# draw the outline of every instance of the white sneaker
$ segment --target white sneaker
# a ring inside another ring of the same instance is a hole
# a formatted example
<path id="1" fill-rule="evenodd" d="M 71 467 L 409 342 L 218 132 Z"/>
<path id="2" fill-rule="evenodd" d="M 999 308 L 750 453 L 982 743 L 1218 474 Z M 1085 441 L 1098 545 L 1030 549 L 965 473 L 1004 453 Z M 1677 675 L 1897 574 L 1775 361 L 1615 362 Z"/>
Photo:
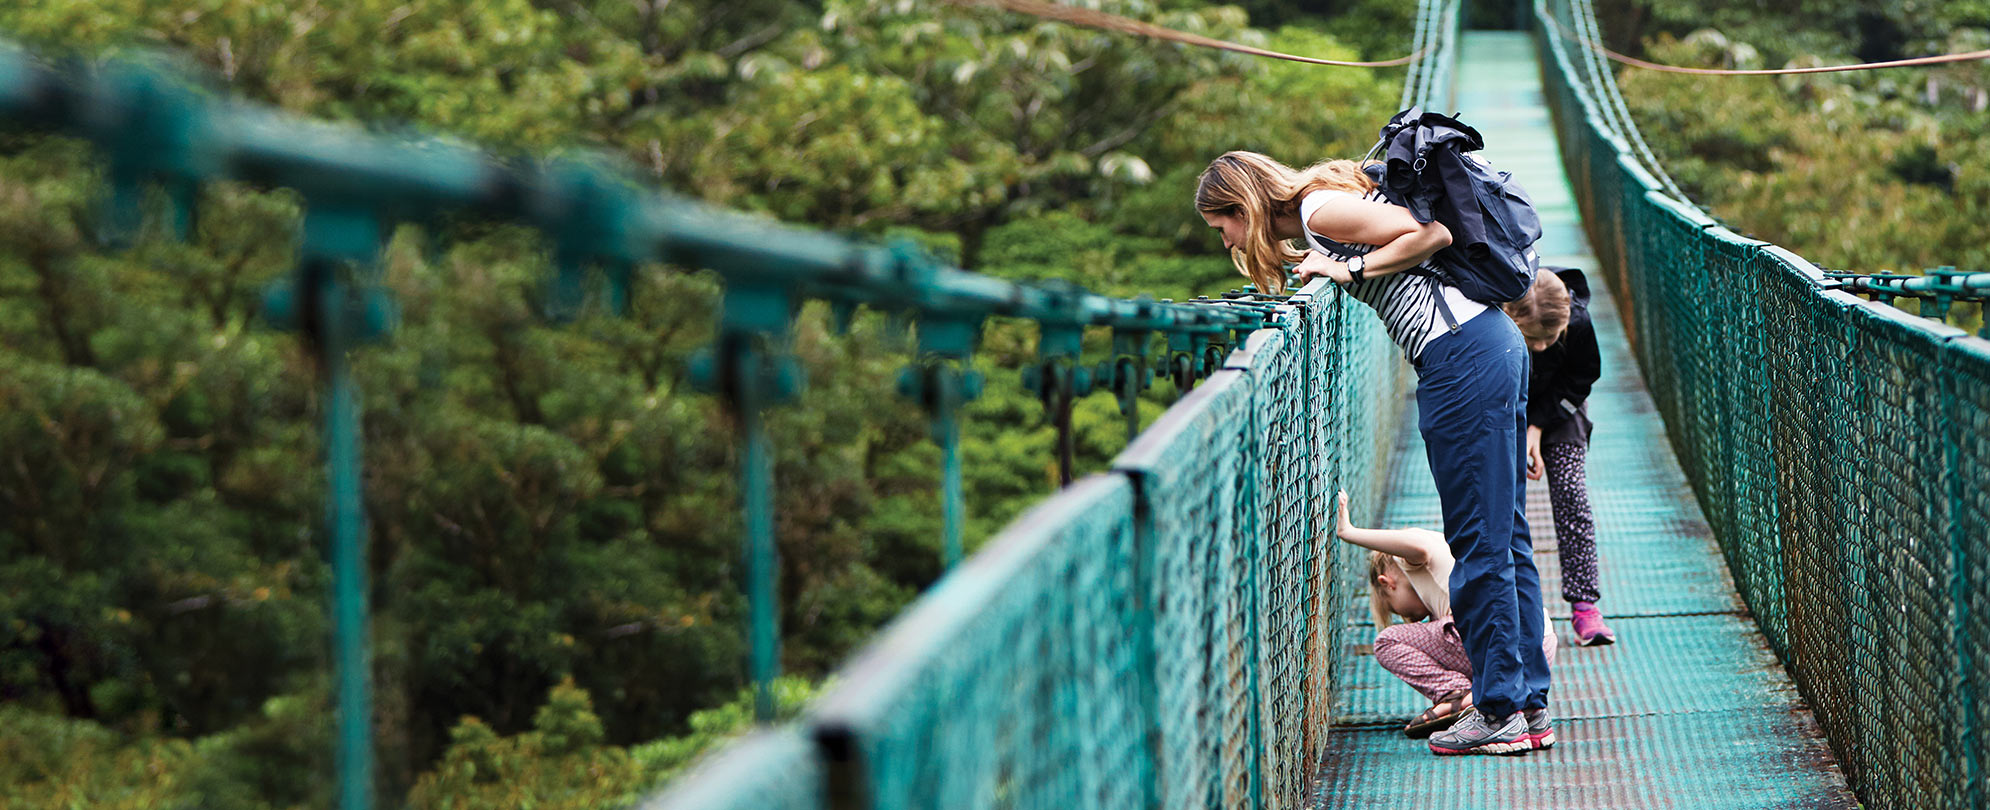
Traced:
<path id="1" fill-rule="evenodd" d="M 1524 752 L 1534 748 L 1525 713 L 1516 711 L 1494 723 L 1474 707 L 1448 730 L 1434 735 L 1428 741 L 1429 750 L 1438 755 L 1503 754 Z"/>

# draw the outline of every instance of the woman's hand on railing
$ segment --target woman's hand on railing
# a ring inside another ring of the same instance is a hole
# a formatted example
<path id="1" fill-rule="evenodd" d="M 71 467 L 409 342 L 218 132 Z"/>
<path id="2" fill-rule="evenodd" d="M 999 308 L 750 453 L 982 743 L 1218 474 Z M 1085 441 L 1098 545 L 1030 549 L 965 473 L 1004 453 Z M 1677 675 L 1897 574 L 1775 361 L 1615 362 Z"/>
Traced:
<path id="1" fill-rule="evenodd" d="M 1349 283 L 1352 279 L 1346 263 L 1330 259 L 1318 251 L 1308 251 L 1307 256 L 1294 268 L 1294 272 L 1302 284 L 1314 277 L 1326 277 L 1338 283 Z"/>

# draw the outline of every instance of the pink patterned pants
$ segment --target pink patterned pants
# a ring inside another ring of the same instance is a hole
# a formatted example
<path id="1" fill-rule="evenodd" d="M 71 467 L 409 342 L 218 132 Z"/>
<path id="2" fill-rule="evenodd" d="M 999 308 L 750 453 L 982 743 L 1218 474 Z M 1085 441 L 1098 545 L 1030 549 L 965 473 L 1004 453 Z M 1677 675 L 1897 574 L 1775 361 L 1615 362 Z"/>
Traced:
<path id="1" fill-rule="evenodd" d="M 1471 690 L 1472 668 L 1451 618 L 1447 616 L 1441 620 L 1391 625 L 1379 633 L 1374 644 L 1374 654 L 1380 665 L 1434 702 L 1450 692 Z M 1552 665 L 1558 645 L 1557 634 L 1551 630 L 1543 634 L 1543 647 L 1547 659 Z"/>

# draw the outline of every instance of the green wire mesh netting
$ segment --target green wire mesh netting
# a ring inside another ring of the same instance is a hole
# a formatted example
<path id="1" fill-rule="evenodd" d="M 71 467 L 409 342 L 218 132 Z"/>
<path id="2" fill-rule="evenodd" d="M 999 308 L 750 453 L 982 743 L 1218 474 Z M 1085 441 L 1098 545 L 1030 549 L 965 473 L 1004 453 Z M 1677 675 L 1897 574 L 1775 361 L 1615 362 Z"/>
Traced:
<path id="1" fill-rule="evenodd" d="M 1296 808 L 1309 806 L 1331 724 L 1344 649 L 1342 606 L 1357 579 L 1358 556 L 1329 532 L 1333 493 L 1346 487 L 1357 521 L 1379 514 L 1407 367 L 1372 313 L 1325 282 L 1314 282 L 1283 305 L 1279 327 L 1257 331 L 1213 374 L 1132 443 L 1107 473 L 1078 482 L 1032 509 L 933 587 L 839 672 L 797 728 L 755 736 L 712 757 L 643 806 L 647 809 L 768 808 Z M 1460 19 L 1457 0 L 1422 0 L 1415 38 L 1423 53 L 1406 80 L 1406 99 L 1429 105 L 1447 86 Z"/>
<path id="2" fill-rule="evenodd" d="M 646 806 L 654 808 L 763 807 L 1303 807 L 1310 793 L 1330 722 L 1343 624 L 1336 606 L 1347 602 L 1354 559 L 1326 534 L 1334 489 L 1387 468 L 1404 366 L 1373 315 L 1322 281 L 1293 296 L 1278 328 L 1258 331 L 1214 375 L 1174 406 L 1120 456 L 1112 472 L 1082 480 L 1030 511 L 934 587 L 844 668 L 797 729 L 751 739 L 715 757 Z M 1381 486 L 1365 486 L 1355 508 L 1365 520 L 1377 512 Z"/>
<path id="3" fill-rule="evenodd" d="M 1990 344 L 1946 326 L 1828 289 L 1819 270 L 1789 251 L 1735 234 L 1665 193 L 1627 145 L 1636 135 L 1608 124 L 1596 84 L 1610 78 L 1579 70 L 1582 44 L 1566 36 L 1587 8 L 1553 0 L 1540 3 L 1537 36 L 1565 163 L 1641 367 L 1676 451 L 1753 616 L 1811 704 L 1863 803 L 1882 808 L 1984 806 L 1990 693 Z"/>

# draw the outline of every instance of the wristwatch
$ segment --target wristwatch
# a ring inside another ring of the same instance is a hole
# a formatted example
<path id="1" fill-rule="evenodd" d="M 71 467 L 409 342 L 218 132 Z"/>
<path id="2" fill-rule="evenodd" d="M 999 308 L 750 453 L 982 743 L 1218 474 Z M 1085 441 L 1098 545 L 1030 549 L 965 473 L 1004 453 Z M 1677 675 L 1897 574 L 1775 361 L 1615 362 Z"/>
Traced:
<path id="1" fill-rule="evenodd" d="M 1347 261 L 1346 265 L 1352 282 L 1359 282 L 1363 281 L 1363 271 L 1365 267 L 1365 261 L 1363 256 L 1355 256 Z"/>

